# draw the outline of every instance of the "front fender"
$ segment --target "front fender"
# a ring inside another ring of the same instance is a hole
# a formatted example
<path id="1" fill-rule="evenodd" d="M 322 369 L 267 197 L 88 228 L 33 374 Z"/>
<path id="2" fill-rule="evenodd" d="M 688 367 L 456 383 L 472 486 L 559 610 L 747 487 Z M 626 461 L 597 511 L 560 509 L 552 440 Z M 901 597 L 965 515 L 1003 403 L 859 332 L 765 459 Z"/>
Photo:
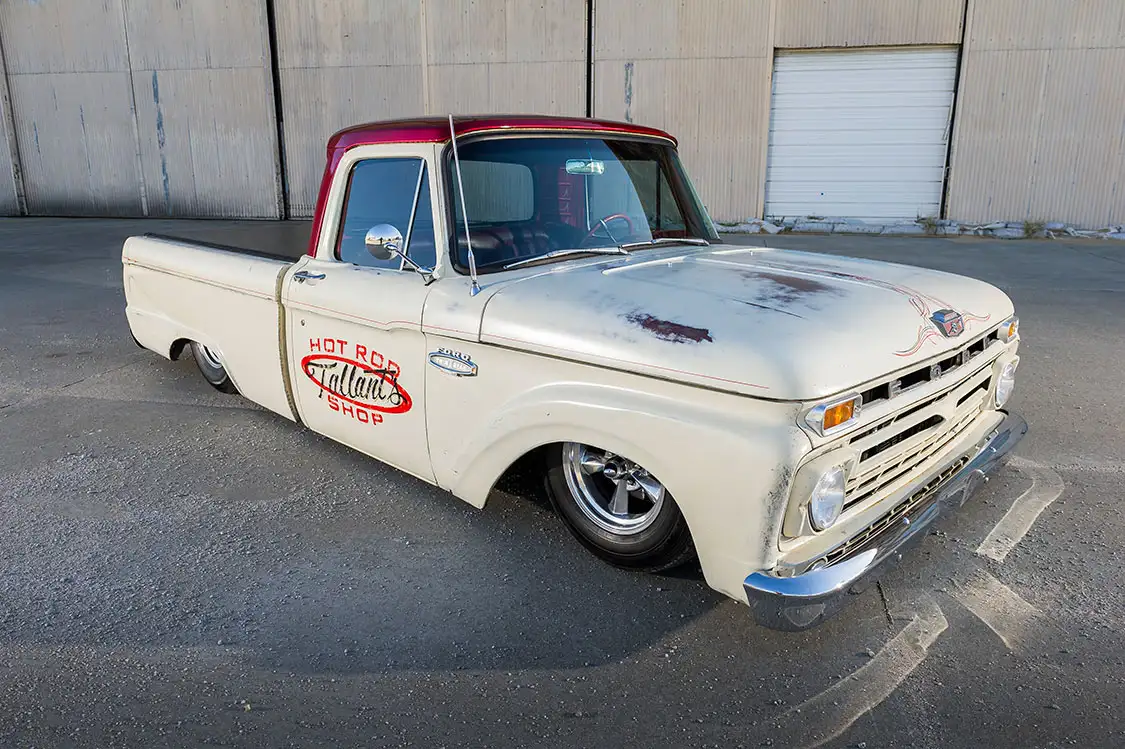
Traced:
<path id="1" fill-rule="evenodd" d="M 812 445 L 796 425 L 796 406 L 637 377 L 644 390 L 617 384 L 565 381 L 524 390 L 491 412 L 489 418 L 467 440 L 442 477 L 453 494 L 478 507 L 483 506 L 494 483 L 512 463 L 536 447 L 564 441 L 577 441 L 619 453 L 643 465 L 662 482 L 678 503 L 691 530 L 706 580 L 711 587 L 737 599 L 746 600 L 742 582 L 749 570 L 766 567 L 777 557 L 777 538 L 793 468 Z"/>

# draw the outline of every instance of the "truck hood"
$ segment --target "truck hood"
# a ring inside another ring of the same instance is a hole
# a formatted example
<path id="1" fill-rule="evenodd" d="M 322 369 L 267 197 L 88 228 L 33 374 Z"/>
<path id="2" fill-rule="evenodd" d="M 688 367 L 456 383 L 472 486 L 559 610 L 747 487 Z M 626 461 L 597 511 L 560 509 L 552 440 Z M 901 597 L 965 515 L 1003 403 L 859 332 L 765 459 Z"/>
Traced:
<path id="1" fill-rule="evenodd" d="M 648 250 L 603 261 L 575 261 L 538 268 L 536 273 L 498 287 L 485 306 L 481 326 L 481 341 L 712 388 L 779 400 L 815 400 L 836 394 L 963 346 L 1014 313 L 1010 299 L 993 285 L 958 275 L 892 263 L 838 257 L 808 252 L 754 247 L 714 246 L 700 249 Z"/>

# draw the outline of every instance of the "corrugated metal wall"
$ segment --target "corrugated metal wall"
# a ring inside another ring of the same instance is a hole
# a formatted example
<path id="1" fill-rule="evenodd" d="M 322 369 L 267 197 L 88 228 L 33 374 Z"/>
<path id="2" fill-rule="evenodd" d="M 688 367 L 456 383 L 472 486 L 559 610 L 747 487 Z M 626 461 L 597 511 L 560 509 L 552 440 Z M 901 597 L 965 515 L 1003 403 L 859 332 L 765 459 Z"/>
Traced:
<path id="1" fill-rule="evenodd" d="M 682 158 L 713 218 L 720 221 L 742 219 L 760 210 L 763 192 L 768 125 L 770 67 L 772 63 L 770 0 L 697 0 L 687 3 L 664 0 L 598 0 L 595 4 L 594 82 L 594 116 L 626 120 L 667 129 L 680 139 Z"/>
<path id="2" fill-rule="evenodd" d="M 595 1 L 594 114 L 600 116 L 630 120 L 671 130 L 680 140 L 683 157 L 712 216 L 719 221 L 736 221 L 763 213 L 773 49 L 897 45 L 959 44 L 964 0 L 604 0 Z"/>
<path id="3" fill-rule="evenodd" d="M 129 70 L 121 0 L 66 2 L 45 0 L 38 2 L 17 1 L 0 3 L 0 24 L 28 211 L 34 214 L 141 215 L 142 206 Z"/>
<path id="4" fill-rule="evenodd" d="M 30 214 L 104 215 L 277 216 L 280 197 L 276 178 L 276 134 L 263 1 L 183 0 L 35 0 L 14 0 L 0 4 L 0 25 L 12 102 L 15 137 Z"/>
<path id="5" fill-rule="evenodd" d="M 149 215 L 228 217 L 279 217 L 282 200 L 265 0 L 125 0 L 129 58 L 131 65 L 143 177 Z"/>
<path id="6" fill-rule="evenodd" d="M 1125 1 L 1113 0 L 970 0 L 962 79 L 951 162 L 948 214 L 965 220 L 1060 220 L 1090 226 L 1125 223 Z"/>
<path id="7" fill-rule="evenodd" d="M 311 217 L 315 206 L 317 188 L 324 165 L 326 137 L 347 125 L 374 119 L 417 115 L 424 111 L 419 0 L 339 0 L 329 3 L 322 0 L 275 0 L 277 50 L 290 216 Z"/>
<path id="8" fill-rule="evenodd" d="M 426 27 L 429 95 L 426 112 L 433 113 L 486 111 L 584 115 L 586 97 L 586 20 L 584 3 L 573 0 L 424 0 Z"/>
<path id="9" fill-rule="evenodd" d="M 0 4 L 0 78 L 0 127 L 0 213 L 20 213 L 21 194 L 30 214 L 277 217 L 287 193 L 292 216 L 310 216 L 329 132 L 360 121 L 426 113 L 502 111 L 584 114 L 589 93 L 595 115 L 666 127 L 680 139 L 685 160 L 715 218 L 724 221 L 762 215 L 766 174 L 771 78 L 775 49 L 958 45 L 968 18 L 945 214 L 955 218 L 1064 220 L 1092 226 L 1125 221 L 1125 0 L 559 0 L 3 0 Z M 592 61 L 587 62 L 587 7 L 594 7 Z M 276 21 L 272 50 L 269 7 Z"/>
<path id="10" fill-rule="evenodd" d="M 807 48 L 897 45 L 943 45 L 960 43 L 964 0 L 779 0 L 777 4 L 775 43 L 778 48 Z"/>
<path id="11" fill-rule="evenodd" d="M 357 122 L 414 115 L 498 111 L 583 115 L 586 95 L 585 52 L 586 24 L 583 5 L 572 0 L 493 0 L 339 0 L 331 4 L 317 0 L 276 0 L 278 63 L 281 81 L 282 114 L 291 216 L 311 217 L 324 159 L 324 142 L 332 132 Z"/>

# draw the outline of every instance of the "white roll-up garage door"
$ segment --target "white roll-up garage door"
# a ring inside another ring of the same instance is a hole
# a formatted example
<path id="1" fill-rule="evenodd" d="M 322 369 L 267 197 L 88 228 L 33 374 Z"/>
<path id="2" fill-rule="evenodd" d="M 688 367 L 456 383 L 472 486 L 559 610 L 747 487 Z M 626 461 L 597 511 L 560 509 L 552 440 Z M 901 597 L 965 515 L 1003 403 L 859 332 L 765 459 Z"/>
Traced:
<path id="1" fill-rule="evenodd" d="M 817 52 L 779 52 L 775 58 L 766 195 L 766 216 L 776 218 L 797 216 L 842 217 L 881 222 L 938 215 L 943 187 L 957 65 L 957 49 L 928 47 Z"/>

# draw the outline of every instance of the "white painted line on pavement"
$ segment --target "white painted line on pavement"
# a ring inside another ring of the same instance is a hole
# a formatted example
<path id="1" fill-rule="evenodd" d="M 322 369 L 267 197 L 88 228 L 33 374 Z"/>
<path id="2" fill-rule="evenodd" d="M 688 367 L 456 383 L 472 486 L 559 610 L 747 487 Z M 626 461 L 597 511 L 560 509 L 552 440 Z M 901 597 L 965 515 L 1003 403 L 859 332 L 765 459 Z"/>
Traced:
<path id="1" fill-rule="evenodd" d="M 978 569 L 969 580 L 949 594 L 989 627 L 1004 643 L 1009 650 L 1014 649 L 1020 642 L 1029 626 L 1041 614 L 1037 609 L 990 574 Z"/>
<path id="2" fill-rule="evenodd" d="M 780 716 L 767 736 L 778 746 L 813 749 L 842 735 L 860 718 L 885 700 L 927 657 L 928 649 L 947 628 L 948 623 L 938 604 L 926 595 L 919 602 L 912 619 L 901 632 L 883 646 L 869 662 L 820 693 Z"/>
<path id="3" fill-rule="evenodd" d="M 1062 479 L 1055 471 L 1028 460 L 1013 459 L 1012 464 L 1029 475 L 1032 481 L 1031 487 L 1018 497 L 1007 512 L 976 550 L 977 554 L 1001 562 L 1029 531 L 1043 511 L 1061 495 L 1064 487 Z"/>

